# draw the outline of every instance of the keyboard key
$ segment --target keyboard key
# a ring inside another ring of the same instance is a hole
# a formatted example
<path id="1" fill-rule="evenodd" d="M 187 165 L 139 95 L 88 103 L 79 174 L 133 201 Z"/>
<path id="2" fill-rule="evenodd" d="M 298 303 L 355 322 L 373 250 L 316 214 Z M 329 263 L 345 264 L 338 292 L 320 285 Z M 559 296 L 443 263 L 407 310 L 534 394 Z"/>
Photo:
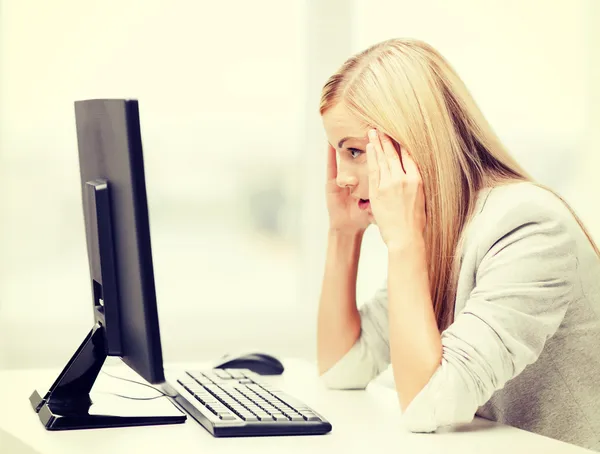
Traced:
<path id="1" fill-rule="evenodd" d="M 243 395 L 238 393 L 232 393 L 233 395 L 233 397 L 237 403 L 244 405 L 253 404 L 253 402 L 249 399 Z"/>
<path id="2" fill-rule="evenodd" d="M 220 419 L 226 421 L 236 420 L 237 419 L 235 415 L 232 413 L 223 413 L 219 414 Z"/>
<path id="3" fill-rule="evenodd" d="M 203 398 L 208 401 L 209 400 L 216 400 L 216 397 L 212 394 L 205 391 L 201 391 L 199 392 L 194 392 L 193 394 L 202 398 Z"/>
<path id="4" fill-rule="evenodd" d="M 185 388 L 187 389 L 188 386 L 197 384 L 196 383 L 195 379 L 194 381 L 190 376 L 190 378 L 186 378 L 178 379 L 177 382 Z"/>
<path id="5" fill-rule="evenodd" d="M 284 403 L 277 399 L 268 399 L 268 402 L 272 405 L 283 410 L 292 409 L 292 407 L 290 407 Z"/>
<path id="6" fill-rule="evenodd" d="M 257 404 L 258 403 L 250 399 L 243 394 L 238 391 L 238 392 L 234 394 L 235 399 L 241 404 L 247 407 L 250 406 L 256 406 Z"/>
<path id="7" fill-rule="evenodd" d="M 309 411 L 311 410 L 309 406 L 305 404 L 302 404 L 298 402 L 291 401 L 285 396 L 276 396 L 283 401 L 289 406 L 295 409 L 295 410 L 302 411 L 302 410 Z"/>
<path id="8" fill-rule="evenodd" d="M 281 413 L 273 413 L 271 416 L 277 421 L 289 421 L 288 417 Z"/>
<path id="9" fill-rule="evenodd" d="M 306 412 L 301 412 L 301 415 L 308 421 L 320 421 L 320 417 L 319 419 L 313 412 L 304 411 Z"/>
<path id="10" fill-rule="evenodd" d="M 242 414 L 240 410 L 232 410 L 233 413 L 239 417 L 243 419 L 242 416 Z"/>
<path id="11" fill-rule="evenodd" d="M 245 387 L 248 389 L 260 394 L 261 392 L 265 392 L 264 391 L 260 385 L 256 384 L 249 384 Z"/>
<path id="12" fill-rule="evenodd" d="M 271 415 L 275 413 L 281 413 L 281 411 L 277 408 L 276 407 L 265 404 L 262 404 L 261 407 L 265 411 Z"/>
<path id="13" fill-rule="evenodd" d="M 208 376 L 204 374 L 197 374 L 193 375 L 193 377 L 197 382 L 202 384 L 204 385 L 208 384 L 212 384 L 215 379 L 219 379 L 218 377 L 214 376 Z"/>
<path id="14" fill-rule="evenodd" d="M 209 404 L 207 404 L 204 406 L 214 414 L 216 415 L 219 413 Z"/>
<path id="15" fill-rule="evenodd" d="M 237 380 L 242 379 L 246 379 L 246 377 L 244 373 L 242 371 L 234 369 L 226 369 L 226 371 L 230 374 L 232 379 L 236 379 Z"/>
<path id="16" fill-rule="evenodd" d="M 255 415 L 267 413 L 260 407 L 256 406 L 252 406 L 248 408 L 250 412 L 251 410 Z"/>
<path id="17" fill-rule="evenodd" d="M 249 411 L 245 410 L 247 411 L 241 411 L 239 414 L 242 419 L 247 420 L 256 418 L 256 415 L 255 415 Z"/>
<path id="18" fill-rule="evenodd" d="M 261 400 L 257 399 L 257 402 L 264 408 L 268 410 L 272 410 L 274 409 L 278 411 L 279 411 L 279 408 L 277 406 L 270 403 L 264 400 Z"/>
<path id="19" fill-rule="evenodd" d="M 233 391 L 244 396 L 251 394 L 245 386 L 241 385 L 237 386 L 233 386 Z"/>
<path id="20" fill-rule="evenodd" d="M 232 377 L 226 370 L 222 369 L 214 369 L 213 374 L 214 372 L 214 375 L 222 379 L 231 379 Z"/>
<path id="21" fill-rule="evenodd" d="M 293 408 L 286 405 L 282 405 L 282 408 L 281 408 L 283 412 L 291 416 L 291 415 L 295 414 L 299 414 L 297 410 Z"/>
<path id="22" fill-rule="evenodd" d="M 219 413 L 226 412 L 230 411 L 228 410 L 230 409 L 223 404 L 221 403 L 214 403 L 216 404 L 211 404 L 212 408 Z"/>
<path id="23" fill-rule="evenodd" d="M 255 415 L 261 411 L 261 409 L 256 407 L 250 406 L 246 407 L 245 407 L 238 411 L 253 413 Z"/>
<path id="24" fill-rule="evenodd" d="M 272 406 L 267 406 L 266 409 L 266 411 L 270 413 L 271 415 L 282 414 L 281 410 L 276 407 Z"/>
<path id="25" fill-rule="evenodd" d="M 254 394 L 258 396 L 262 399 L 266 401 L 275 406 L 283 405 L 287 407 L 286 403 L 282 402 L 282 399 L 270 393 L 258 386 L 254 385 L 247 385 L 247 388 Z"/>
<path id="26" fill-rule="evenodd" d="M 206 385 L 204 386 L 206 390 L 215 395 L 221 394 L 223 393 L 222 389 L 218 386 L 214 384 L 209 384 L 211 385 Z"/>

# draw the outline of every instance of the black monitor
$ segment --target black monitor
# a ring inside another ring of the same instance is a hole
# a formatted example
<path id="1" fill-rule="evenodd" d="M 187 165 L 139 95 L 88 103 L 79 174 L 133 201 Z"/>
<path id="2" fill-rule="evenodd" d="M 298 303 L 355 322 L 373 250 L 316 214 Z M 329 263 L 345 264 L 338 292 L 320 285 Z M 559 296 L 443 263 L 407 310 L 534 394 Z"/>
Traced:
<path id="1" fill-rule="evenodd" d="M 185 415 L 179 411 L 172 415 L 121 416 L 102 414 L 94 414 L 90 391 L 107 356 L 116 356 L 151 384 L 165 383 L 163 365 L 150 239 L 150 233 L 138 104 L 135 100 L 111 99 L 95 99 L 75 102 L 75 112 L 82 197 L 91 285 L 94 322 L 92 329 L 43 398 L 36 390 L 29 399 L 46 428 L 50 430 L 175 423 L 185 421 Z"/>

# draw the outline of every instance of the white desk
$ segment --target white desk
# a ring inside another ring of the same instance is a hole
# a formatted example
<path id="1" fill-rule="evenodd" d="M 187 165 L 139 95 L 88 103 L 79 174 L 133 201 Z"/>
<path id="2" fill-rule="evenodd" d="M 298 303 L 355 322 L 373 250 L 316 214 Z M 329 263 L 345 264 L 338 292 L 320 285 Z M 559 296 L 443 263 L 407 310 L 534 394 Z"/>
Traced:
<path id="1" fill-rule="evenodd" d="M 284 362 L 286 370 L 282 376 L 262 377 L 312 406 L 332 423 L 334 429 L 328 435 L 312 436 L 245 438 L 214 438 L 190 416 L 184 424 L 160 426 L 49 432 L 43 428 L 28 399 L 34 388 L 45 391 L 57 374 L 56 370 L 20 370 L 0 371 L 0 454 L 53 454 L 186 453 L 273 453 L 342 452 L 346 453 L 393 452 L 403 453 L 510 454 L 541 452 L 548 454 L 576 454 L 590 451 L 534 434 L 477 418 L 473 423 L 434 434 L 412 434 L 401 428 L 398 401 L 392 389 L 372 383 L 365 391 L 328 391 L 318 379 L 314 367 L 307 363 L 291 359 Z M 122 381 L 108 379 L 113 392 L 123 392 L 122 388 L 116 389 Z M 25 442 L 32 450 L 19 447 L 14 438 Z M 110 369 L 112 373 L 122 374 L 123 370 Z M 176 369 L 190 365 L 176 365 Z"/>

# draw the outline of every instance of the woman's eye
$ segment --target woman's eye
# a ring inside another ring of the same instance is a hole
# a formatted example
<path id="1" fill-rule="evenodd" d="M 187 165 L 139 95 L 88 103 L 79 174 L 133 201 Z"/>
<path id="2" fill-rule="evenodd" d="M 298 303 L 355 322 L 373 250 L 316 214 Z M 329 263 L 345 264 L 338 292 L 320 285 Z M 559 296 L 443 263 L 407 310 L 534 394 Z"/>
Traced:
<path id="1" fill-rule="evenodd" d="M 351 148 L 347 149 L 352 157 L 352 158 L 356 158 L 362 154 L 363 152 L 362 150 Z"/>

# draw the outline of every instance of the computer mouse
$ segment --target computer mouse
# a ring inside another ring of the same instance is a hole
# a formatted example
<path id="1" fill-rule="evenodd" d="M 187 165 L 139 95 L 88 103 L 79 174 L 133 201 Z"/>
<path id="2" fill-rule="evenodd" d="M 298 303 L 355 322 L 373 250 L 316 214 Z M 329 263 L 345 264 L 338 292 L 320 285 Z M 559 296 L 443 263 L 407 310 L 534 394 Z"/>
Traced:
<path id="1" fill-rule="evenodd" d="M 260 375 L 279 375 L 283 373 L 284 367 L 282 363 L 276 358 L 268 354 L 254 352 L 256 353 L 247 353 L 236 355 L 226 355 L 213 366 L 213 368 L 226 369 L 248 369 Z"/>

